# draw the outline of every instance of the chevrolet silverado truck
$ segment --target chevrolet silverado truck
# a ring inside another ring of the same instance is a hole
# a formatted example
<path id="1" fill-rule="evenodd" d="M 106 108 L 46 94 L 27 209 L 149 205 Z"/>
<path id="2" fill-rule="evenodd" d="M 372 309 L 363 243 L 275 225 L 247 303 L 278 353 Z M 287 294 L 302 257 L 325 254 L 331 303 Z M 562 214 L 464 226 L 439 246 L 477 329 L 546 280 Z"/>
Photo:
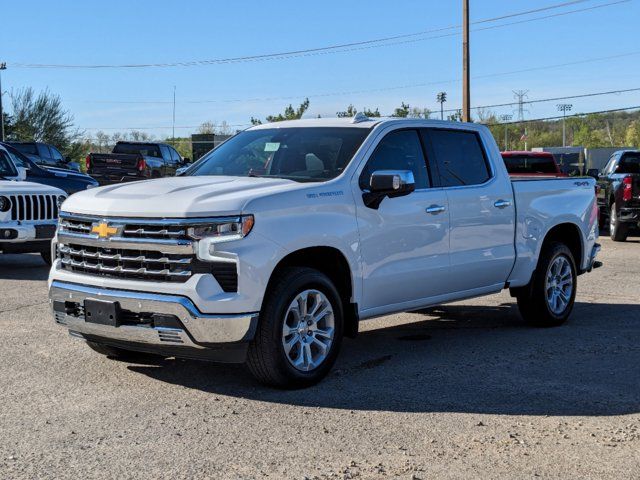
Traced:
<path id="1" fill-rule="evenodd" d="M 619 151 L 614 153 L 603 170 L 598 176 L 598 203 L 600 208 L 602 225 L 608 225 L 610 237 L 613 241 L 624 242 L 632 229 L 640 227 L 640 151 Z"/>
<path id="2" fill-rule="evenodd" d="M 46 263 L 51 264 L 51 241 L 55 234 L 57 224 L 58 208 L 61 203 L 66 197 L 65 192 L 56 188 L 35 183 L 23 181 L 26 175 L 26 171 L 15 166 L 7 150 L 0 144 L 0 253 L 40 253 Z"/>
<path id="3" fill-rule="evenodd" d="M 491 132 L 482 125 L 411 119 L 372 119 L 359 115 L 352 119 L 321 119 L 288 121 L 257 126 L 239 133 L 192 165 L 183 176 L 101 187 L 75 194 L 63 203 L 49 283 L 54 320 L 99 353 L 116 357 L 136 352 L 228 362 L 245 362 L 259 381 L 282 388 L 305 387 L 321 380 L 334 364 L 344 336 L 355 337 L 360 320 L 511 290 L 526 321 L 547 328 L 565 323 L 574 305 L 578 276 L 593 269 L 599 250 L 594 178 L 510 179 Z"/>
<path id="4" fill-rule="evenodd" d="M 163 143 L 141 142 L 128 142 L 121 141 L 116 144 L 111 153 L 89 153 L 85 159 L 86 172 L 94 178 L 102 185 L 142 180 L 150 178 L 156 178 L 175 175 L 177 169 L 185 165 L 189 159 L 183 159 L 177 151 L 169 145 Z"/>

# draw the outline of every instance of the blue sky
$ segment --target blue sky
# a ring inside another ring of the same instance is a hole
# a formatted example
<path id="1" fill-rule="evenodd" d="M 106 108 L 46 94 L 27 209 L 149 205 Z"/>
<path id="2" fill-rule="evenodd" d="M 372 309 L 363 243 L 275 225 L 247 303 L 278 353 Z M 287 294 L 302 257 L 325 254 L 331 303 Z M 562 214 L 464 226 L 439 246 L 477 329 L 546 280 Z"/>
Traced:
<path id="1" fill-rule="evenodd" d="M 15 64 L 84 64 L 160 63 L 235 57 L 319 47 L 454 26 L 461 22 L 461 0 L 334 1 L 310 2 L 297 0 L 225 2 L 194 0 L 182 2 L 142 1 L 79 2 L 66 0 L 21 2 L 5 0 L 0 28 L 0 61 L 7 61 L 9 69 L 1 73 L 4 91 L 29 86 L 58 93 L 80 127 L 93 134 L 98 128 L 109 132 L 144 127 L 157 136 L 171 134 L 173 87 L 177 91 L 176 126 L 191 127 L 210 121 L 246 124 L 251 116 L 261 117 L 281 111 L 290 102 L 296 105 L 308 95 L 312 104 L 307 116 L 332 116 L 351 102 L 358 107 L 379 108 L 384 115 L 404 101 L 415 107 L 438 108 L 435 99 L 438 90 L 448 91 L 448 108 L 459 108 L 461 101 L 461 37 L 456 35 L 353 51 L 264 61 L 185 67 L 134 69 L 44 69 L 20 68 Z M 618 55 L 625 56 L 580 64 L 473 79 L 472 105 L 483 105 L 513 101 L 512 89 L 528 90 L 531 99 L 640 87 L 639 0 L 633 0 L 619 5 L 472 33 L 472 76 L 476 77 Z M 563 0 L 471 0 L 471 21 L 557 4 Z M 572 100 L 576 112 L 640 105 L 640 92 Z M 491 26 L 601 5 L 614 0 L 592 0 L 550 11 L 478 26 Z M 556 115 L 555 102 L 528 106 L 527 118 Z M 512 106 L 493 109 L 497 114 L 512 113 Z M 177 128 L 176 134 L 191 134 L 196 128 Z M 168 103 L 110 103 L 112 102 L 170 102 Z M 364 91 L 341 96 L 334 93 Z"/>

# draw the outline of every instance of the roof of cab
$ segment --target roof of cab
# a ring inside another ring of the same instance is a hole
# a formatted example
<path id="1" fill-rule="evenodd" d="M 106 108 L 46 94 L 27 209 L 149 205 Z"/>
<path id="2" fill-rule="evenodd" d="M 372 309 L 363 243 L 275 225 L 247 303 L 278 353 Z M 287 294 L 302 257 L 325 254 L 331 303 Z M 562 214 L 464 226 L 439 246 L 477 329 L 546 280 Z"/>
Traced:
<path id="1" fill-rule="evenodd" d="M 282 128 L 332 127 L 371 128 L 379 124 L 398 123 L 412 124 L 412 123 L 425 125 L 425 123 L 458 126 L 464 125 L 459 122 L 444 121 L 432 119 L 417 119 L 397 117 L 380 117 L 360 118 L 348 117 L 342 118 L 328 117 L 326 118 L 318 118 L 291 120 L 261 124 L 249 128 L 248 130 Z M 467 125 L 477 127 L 479 124 L 469 124 Z"/>

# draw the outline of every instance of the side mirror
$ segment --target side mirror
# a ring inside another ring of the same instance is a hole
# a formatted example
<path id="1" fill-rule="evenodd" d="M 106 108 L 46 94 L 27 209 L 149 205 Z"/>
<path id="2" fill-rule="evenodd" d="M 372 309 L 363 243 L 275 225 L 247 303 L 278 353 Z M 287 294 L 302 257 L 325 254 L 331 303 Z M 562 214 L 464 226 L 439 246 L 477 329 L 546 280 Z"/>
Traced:
<path id="1" fill-rule="evenodd" d="M 184 157 L 182 160 L 182 164 L 184 165 L 188 165 L 191 164 L 191 159 L 187 157 Z"/>
<path id="2" fill-rule="evenodd" d="M 363 193 L 363 200 L 366 206 L 377 210 L 385 197 L 394 198 L 404 196 L 412 193 L 415 189 L 415 179 L 412 171 L 394 170 L 380 170 L 372 173 L 369 184 L 370 191 Z"/>
<path id="3" fill-rule="evenodd" d="M 587 176 L 594 178 L 597 180 L 599 177 L 599 170 L 597 169 L 588 169 L 587 174 Z"/>
<path id="4" fill-rule="evenodd" d="M 25 181 L 27 178 L 27 169 L 23 167 L 17 167 L 18 175 L 18 180 L 21 181 Z"/>

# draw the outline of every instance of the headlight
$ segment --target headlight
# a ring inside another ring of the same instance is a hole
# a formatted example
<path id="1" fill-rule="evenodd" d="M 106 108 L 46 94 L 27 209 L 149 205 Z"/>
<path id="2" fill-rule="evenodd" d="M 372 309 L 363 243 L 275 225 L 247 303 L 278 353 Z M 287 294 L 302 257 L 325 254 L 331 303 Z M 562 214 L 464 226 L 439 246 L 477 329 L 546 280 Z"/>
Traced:
<path id="1" fill-rule="evenodd" d="M 10 210 L 11 204 L 9 198 L 2 196 L 0 196 L 0 212 L 6 212 Z"/>
<path id="2" fill-rule="evenodd" d="M 254 224 L 254 218 L 252 214 L 238 217 L 224 219 L 220 219 L 220 221 L 191 227 L 188 230 L 188 236 L 195 240 L 207 240 L 208 243 L 217 243 L 238 240 L 249 234 Z"/>
<path id="3" fill-rule="evenodd" d="M 62 205 L 66 199 L 68 197 L 61 195 L 59 196 L 58 196 L 56 201 L 58 209 L 60 209 Z"/>

